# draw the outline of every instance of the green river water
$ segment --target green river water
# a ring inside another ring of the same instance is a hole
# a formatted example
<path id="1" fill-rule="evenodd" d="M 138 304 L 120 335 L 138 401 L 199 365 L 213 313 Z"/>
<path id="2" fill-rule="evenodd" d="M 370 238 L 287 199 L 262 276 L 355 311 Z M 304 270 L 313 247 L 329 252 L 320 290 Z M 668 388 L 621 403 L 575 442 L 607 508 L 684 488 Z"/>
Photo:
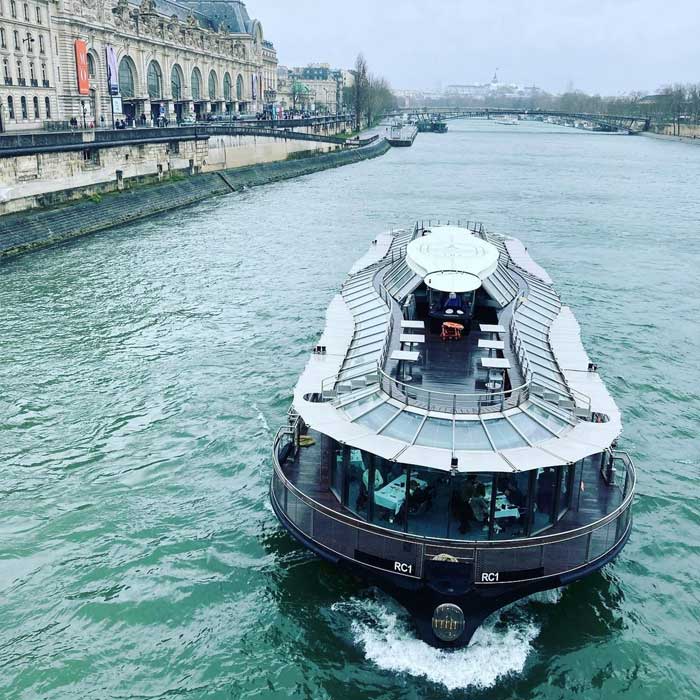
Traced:
<path id="1" fill-rule="evenodd" d="M 700 508 L 698 504 L 700 391 L 698 270 L 700 266 L 700 147 L 639 137 L 595 134 L 539 124 L 503 125 L 452 121 L 448 135 L 421 134 L 412 149 L 395 149 L 380 159 L 232 195 L 13 260 L 0 266 L 0 699 L 350 699 L 696 699 L 700 694 Z M 271 440 L 287 409 L 293 387 L 324 324 L 325 309 L 352 263 L 380 231 L 427 218 L 480 219 L 489 229 L 521 237 L 581 322 L 584 342 L 623 411 L 625 427 L 620 447 L 631 452 L 640 471 L 632 538 L 615 564 L 568 589 L 519 603 L 487 620 L 467 650 L 436 651 L 416 639 L 404 614 L 392 601 L 316 559 L 282 532 L 267 501 Z"/>

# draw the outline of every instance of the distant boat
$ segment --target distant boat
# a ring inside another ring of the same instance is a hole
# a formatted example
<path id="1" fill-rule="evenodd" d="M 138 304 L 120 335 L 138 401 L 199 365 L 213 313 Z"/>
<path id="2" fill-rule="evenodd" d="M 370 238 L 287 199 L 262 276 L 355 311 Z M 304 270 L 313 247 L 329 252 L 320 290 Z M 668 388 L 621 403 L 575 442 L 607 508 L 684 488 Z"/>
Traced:
<path id="1" fill-rule="evenodd" d="M 518 125 L 518 119 L 511 117 L 496 117 L 493 121 L 502 125 L 514 126 Z"/>

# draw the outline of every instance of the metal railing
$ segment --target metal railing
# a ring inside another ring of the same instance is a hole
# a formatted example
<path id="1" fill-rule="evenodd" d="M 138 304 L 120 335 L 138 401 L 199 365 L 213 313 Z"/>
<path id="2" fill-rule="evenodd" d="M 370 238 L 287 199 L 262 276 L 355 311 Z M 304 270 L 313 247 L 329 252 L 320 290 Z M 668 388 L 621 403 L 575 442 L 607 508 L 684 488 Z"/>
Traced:
<path id="1" fill-rule="evenodd" d="M 444 392 L 426 389 L 400 381 L 392 377 L 378 367 L 377 369 L 381 389 L 392 398 L 408 406 L 412 406 L 426 410 L 456 414 L 479 414 L 493 412 L 501 412 L 507 409 L 516 407 L 529 399 L 530 391 L 529 381 L 522 385 L 508 390 L 492 392 L 468 393 L 460 393 Z"/>
<path id="2" fill-rule="evenodd" d="M 619 495 L 611 500 L 618 504 L 601 517 L 585 525 L 563 531 L 512 540 L 455 540 L 417 535 L 389 529 L 359 519 L 340 507 L 334 508 L 316 502 L 296 486 L 285 474 L 279 459 L 283 447 L 296 439 L 297 431 L 293 426 L 287 426 L 278 432 L 273 445 L 273 470 L 271 493 L 276 509 L 282 512 L 287 520 L 306 537 L 335 553 L 350 560 L 357 560 L 357 552 L 383 553 L 385 558 L 403 560 L 409 557 L 414 564 L 415 578 L 422 578 L 423 561 L 445 551 L 459 559 L 474 561 L 475 583 L 482 583 L 481 571 L 522 571 L 532 568 L 541 570 L 541 575 L 534 575 L 526 580 L 569 574 L 605 557 L 621 545 L 628 535 L 631 525 L 631 510 L 636 484 L 636 469 L 627 452 L 615 451 L 610 452 L 614 466 L 615 478 L 607 487 Z"/>

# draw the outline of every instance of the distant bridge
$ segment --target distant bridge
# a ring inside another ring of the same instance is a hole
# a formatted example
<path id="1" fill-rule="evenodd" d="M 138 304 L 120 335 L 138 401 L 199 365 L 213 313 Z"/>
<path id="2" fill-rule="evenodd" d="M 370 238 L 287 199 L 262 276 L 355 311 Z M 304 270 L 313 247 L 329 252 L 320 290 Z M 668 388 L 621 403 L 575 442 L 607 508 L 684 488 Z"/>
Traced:
<path id="1" fill-rule="evenodd" d="M 649 130 L 651 121 L 649 117 L 559 111 L 553 110 L 536 110 L 517 108 L 494 108 L 471 109 L 448 107 L 411 107 L 401 108 L 385 114 L 386 117 L 408 115 L 417 119 L 436 119 L 489 118 L 502 116 L 511 117 L 546 118 L 550 117 L 574 120 L 587 121 L 600 126 L 607 130 L 626 129 L 630 134 Z"/>

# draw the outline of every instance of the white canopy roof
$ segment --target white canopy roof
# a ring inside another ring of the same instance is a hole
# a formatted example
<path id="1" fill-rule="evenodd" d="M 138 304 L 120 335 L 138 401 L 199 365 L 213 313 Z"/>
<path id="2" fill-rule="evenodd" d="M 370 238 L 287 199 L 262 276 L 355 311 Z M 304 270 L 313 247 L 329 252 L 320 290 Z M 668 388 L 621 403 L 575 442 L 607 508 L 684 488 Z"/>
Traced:
<path id="1" fill-rule="evenodd" d="M 471 291 L 481 286 L 482 281 L 493 273 L 498 267 L 499 252 L 496 246 L 471 234 L 467 229 L 455 226 L 439 226 L 427 230 L 424 235 L 413 240 L 407 247 L 406 262 L 412 270 L 423 277 L 427 286 L 440 291 L 460 292 Z"/>

